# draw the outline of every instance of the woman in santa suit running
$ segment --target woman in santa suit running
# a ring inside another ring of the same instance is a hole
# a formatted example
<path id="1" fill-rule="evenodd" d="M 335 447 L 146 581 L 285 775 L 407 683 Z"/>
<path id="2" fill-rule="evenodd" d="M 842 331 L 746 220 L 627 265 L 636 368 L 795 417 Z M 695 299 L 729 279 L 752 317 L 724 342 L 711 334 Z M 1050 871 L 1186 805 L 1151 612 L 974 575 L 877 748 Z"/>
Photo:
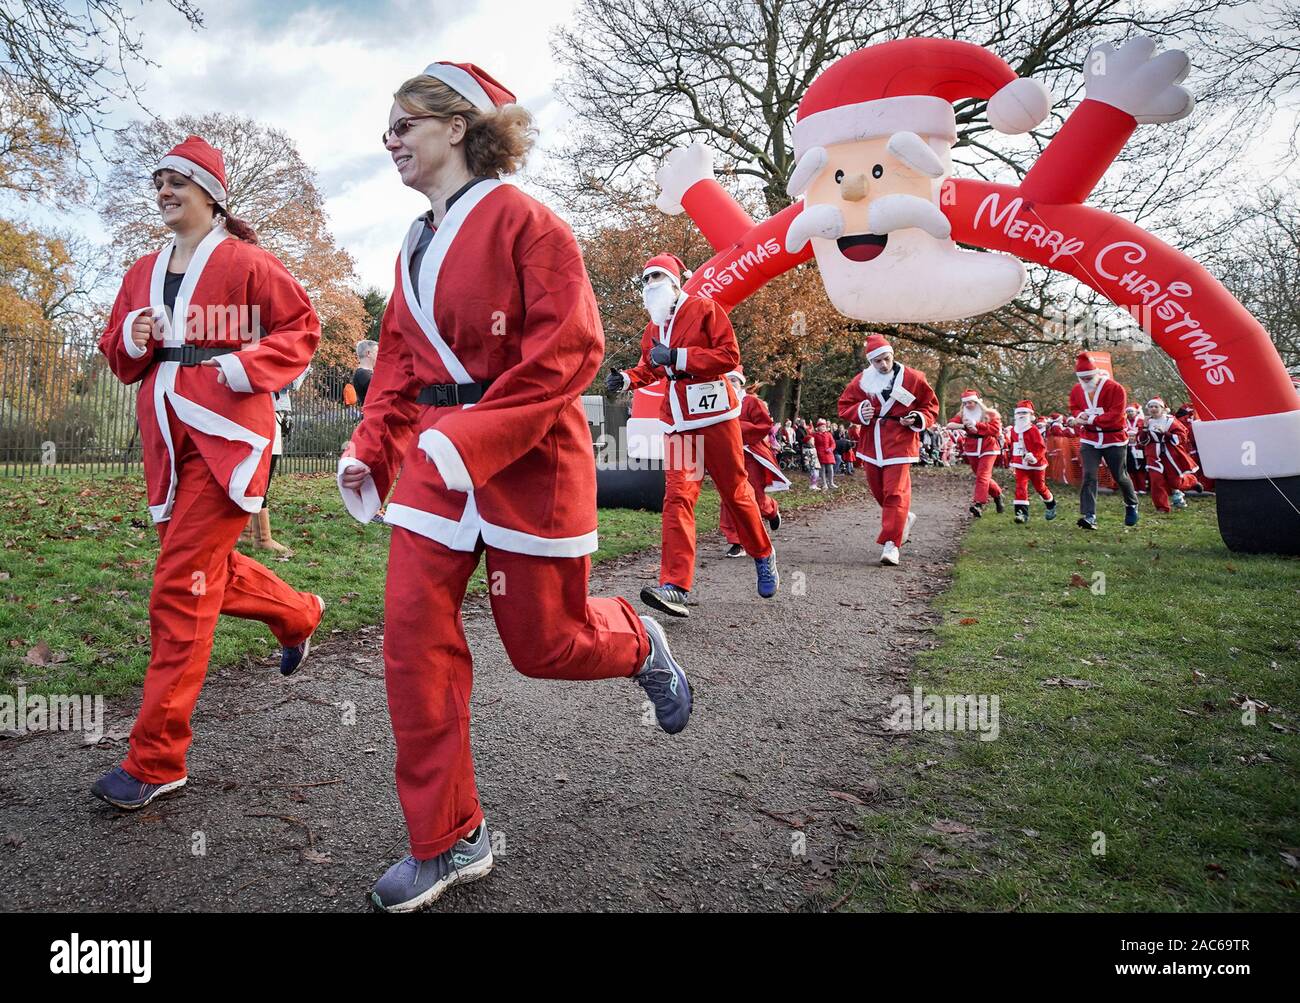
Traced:
<path id="1" fill-rule="evenodd" d="M 993 470 L 1002 451 L 1002 428 L 1000 415 L 995 409 L 985 407 L 976 390 L 968 389 L 961 394 L 961 410 L 948 421 L 947 428 L 956 431 L 964 431 L 965 436 L 962 442 L 962 455 L 975 474 L 973 497 L 969 510 L 973 516 L 980 517 L 988 500 L 991 495 L 999 515 L 1005 511 L 1001 488 L 993 477 Z"/>
<path id="2" fill-rule="evenodd" d="M 548 209 L 499 177 L 518 170 L 535 136 L 531 118 L 502 85 L 474 65 L 438 62 L 398 89 L 382 139 L 403 183 L 427 195 L 432 209 L 411 225 L 396 263 L 395 288 L 385 314 L 363 418 L 339 464 L 339 488 L 353 517 L 368 522 L 396 481 L 385 519 L 392 527 L 386 595 L 384 654 L 388 700 L 397 749 L 396 784 L 409 831 L 410 855 L 392 866 L 375 885 L 370 900 L 380 910 L 408 913 L 429 904 L 453 884 L 483 877 L 494 863 L 471 758 L 469 705 L 474 672 L 460 614 L 468 580 L 485 554 L 490 605 L 506 652 L 517 671 L 533 677 L 578 680 L 630 677 L 645 688 L 665 732 L 685 728 L 691 709 L 690 688 L 658 625 L 620 598 L 588 598 L 590 554 L 597 549 L 595 466 L 590 433 L 579 398 L 601 365 L 603 338 L 597 303 L 571 230 Z"/>
<path id="3" fill-rule="evenodd" d="M 304 291 L 274 256 L 257 246 L 252 229 L 227 214 L 224 163 L 221 152 L 192 135 L 162 158 L 152 176 L 160 215 L 175 237 L 166 247 L 137 261 L 126 274 L 99 346 L 114 374 L 125 383 L 140 383 L 137 401 L 149 509 L 161 540 L 150 601 L 151 655 L 127 759 L 95 783 L 92 793 L 119 808 L 135 809 L 186 784 L 186 755 L 191 739 L 190 718 L 205 676 L 219 613 L 265 622 L 282 646 L 281 673 L 292 674 L 307 655 L 310 638 L 322 620 L 324 605 L 318 596 L 293 590 L 268 569 L 233 549 L 249 516 L 262 508 L 276 426 L 272 393 L 304 372 L 321 338 L 320 323 Z"/>

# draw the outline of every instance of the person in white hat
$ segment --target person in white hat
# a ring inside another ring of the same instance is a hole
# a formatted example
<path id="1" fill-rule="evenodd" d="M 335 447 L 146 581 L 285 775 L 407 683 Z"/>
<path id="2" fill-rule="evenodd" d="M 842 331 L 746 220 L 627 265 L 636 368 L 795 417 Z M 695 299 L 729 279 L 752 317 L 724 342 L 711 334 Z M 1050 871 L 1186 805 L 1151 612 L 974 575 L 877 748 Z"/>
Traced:
<path id="1" fill-rule="evenodd" d="M 1080 496 L 1079 528 L 1096 530 L 1096 498 L 1100 463 L 1104 461 L 1123 495 L 1125 506 L 1125 526 L 1136 526 L 1139 520 L 1137 495 L 1126 469 L 1127 435 L 1123 421 L 1128 391 L 1113 378 L 1101 360 L 1091 352 L 1082 352 L 1076 359 L 1076 383 L 1071 390 L 1069 400 L 1070 415 L 1066 422 L 1079 432 L 1083 477 Z"/>
<path id="2" fill-rule="evenodd" d="M 1148 474 L 1151 500 L 1157 511 L 1167 513 L 1187 506 L 1184 489 L 1192 487 L 1199 467 L 1188 447 L 1189 434 L 1186 425 L 1172 414 L 1162 398 L 1154 397 L 1145 405 L 1146 419 L 1138 436 L 1138 446 L 1144 452 Z"/>
<path id="3" fill-rule="evenodd" d="M 964 434 L 961 445 L 962 457 L 974 473 L 974 488 L 969 512 L 976 517 L 981 517 L 985 505 L 992 496 L 997 514 L 1005 512 L 1001 487 L 993 477 L 993 470 L 1002 452 L 1002 426 L 1000 414 L 996 409 L 985 405 L 978 392 L 973 389 L 965 389 L 961 395 L 961 409 L 948 422 L 947 429 Z"/>
<path id="4" fill-rule="evenodd" d="M 1020 400 L 1013 411 L 1013 423 L 1009 431 L 1010 465 L 1014 472 L 1015 482 L 1015 522 L 1020 525 L 1028 522 L 1030 510 L 1029 487 L 1033 487 L 1046 506 L 1045 518 L 1049 521 L 1056 517 L 1056 500 L 1046 482 L 1047 450 L 1042 430 L 1035 420 L 1035 411 L 1031 400 Z"/>

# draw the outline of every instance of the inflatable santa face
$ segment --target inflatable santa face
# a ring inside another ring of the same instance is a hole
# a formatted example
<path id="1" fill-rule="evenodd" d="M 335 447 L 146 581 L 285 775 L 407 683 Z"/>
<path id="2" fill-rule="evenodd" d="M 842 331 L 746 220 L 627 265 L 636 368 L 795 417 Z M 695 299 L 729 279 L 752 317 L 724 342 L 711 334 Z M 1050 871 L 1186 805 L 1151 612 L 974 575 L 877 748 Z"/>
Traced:
<path id="1" fill-rule="evenodd" d="M 1020 292 L 1026 276 L 1020 260 L 1006 255 L 961 251 L 951 239 L 951 225 L 939 206 L 943 182 L 952 174 L 951 148 L 957 137 L 953 99 L 987 98 L 989 121 L 1001 132 L 1025 132 L 1042 122 L 1051 108 L 1051 97 L 1036 81 L 1018 78 L 1006 63 L 978 45 L 943 39 L 905 39 L 861 49 L 835 62 L 811 85 L 801 103 L 793 136 L 797 165 L 787 189 L 792 196 L 804 195 L 804 209 L 787 230 L 785 249 L 793 254 L 810 241 L 822 279 L 832 305 L 849 317 L 872 322 L 927 322 L 971 317 L 1006 304 Z"/>

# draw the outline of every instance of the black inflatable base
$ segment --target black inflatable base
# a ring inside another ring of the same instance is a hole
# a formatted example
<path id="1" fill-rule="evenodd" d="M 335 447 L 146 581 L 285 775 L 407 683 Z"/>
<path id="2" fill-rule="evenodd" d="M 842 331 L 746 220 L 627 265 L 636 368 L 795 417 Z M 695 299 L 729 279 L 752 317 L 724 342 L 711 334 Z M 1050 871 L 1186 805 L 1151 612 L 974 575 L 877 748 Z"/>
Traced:
<path id="1" fill-rule="evenodd" d="M 1246 553 L 1263 553 L 1300 556 L 1300 476 L 1265 480 L 1215 480 L 1218 522 L 1222 538 L 1230 550 Z"/>
<path id="2" fill-rule="evenodd" d="M 601 508 L 617 508 L 638 509 L 660 512 L 663 508 L 665 489 L 665 480 L 662 468 L 641 470 L 597 470 L 597 505 Z"/>

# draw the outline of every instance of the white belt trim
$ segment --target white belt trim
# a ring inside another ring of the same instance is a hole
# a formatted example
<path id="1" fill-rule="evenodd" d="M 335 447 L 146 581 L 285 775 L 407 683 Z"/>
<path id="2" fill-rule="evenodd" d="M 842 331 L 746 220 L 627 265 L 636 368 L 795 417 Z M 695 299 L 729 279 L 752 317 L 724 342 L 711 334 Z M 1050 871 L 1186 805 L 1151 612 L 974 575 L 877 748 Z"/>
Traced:
<path id="1" fill-rule="evenodd" d="M 598 549 L 598 534 L 596 530 L 578 536 L 548 538 L 489 523 L 478 512 L 473 493 L 470 491 L 462 518 L 458 521 L 409 506 L 393 503 L 387 507 L 385 521 L 440 543 L 452 550 L 471 552 L 476 549 L 480 535 L 486 545 L 501 550 L 534 556 L 559 557 L 583 557 Z"/>

